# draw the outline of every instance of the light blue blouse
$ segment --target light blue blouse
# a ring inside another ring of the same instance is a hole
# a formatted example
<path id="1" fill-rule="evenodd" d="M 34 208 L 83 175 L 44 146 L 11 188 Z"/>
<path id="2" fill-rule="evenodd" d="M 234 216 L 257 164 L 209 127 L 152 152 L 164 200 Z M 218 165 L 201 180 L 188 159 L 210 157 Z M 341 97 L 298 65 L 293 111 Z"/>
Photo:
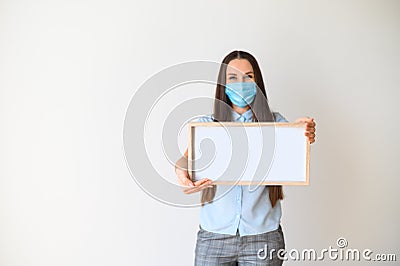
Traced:
<path id="1" fill-rule="evenodd" d="M 269 191 L 268 186 L 260 186 L 256 188 L 243 185 L 230 186 L 224 185 L 217 185 L 216 192 L 214 199 L 218 199 L 211 203 L 207 203 L 201 208 L 200 215 L 200 226 L 207 231 L 224 234 L 235 235 L 238 231 L 241 236 L 259 234 L 270 231 L 276 230 L 279 226 L 281 218 L 281 204 L 279 199 L 273 209 L 269 197 Z M 252 116 L 251 108 L 241 115 L 233 111 L 234 121 L 241 122 L 251 122 Z M 273 112 L 275 122 L 288 122 L 282 115 L 277 112 Z M 199 122 L 213 122 L 213 115 L 206 115 L 196 120 Z"/>

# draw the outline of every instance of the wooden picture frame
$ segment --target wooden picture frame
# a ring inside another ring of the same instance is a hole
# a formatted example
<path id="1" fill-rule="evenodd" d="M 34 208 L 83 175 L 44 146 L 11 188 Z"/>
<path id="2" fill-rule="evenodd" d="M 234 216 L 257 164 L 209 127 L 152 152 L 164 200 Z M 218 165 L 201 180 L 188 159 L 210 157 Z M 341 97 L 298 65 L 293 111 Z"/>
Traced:
<path id="1" fill-rule="evenodd" d="M 188 127 L 189 138 L 188 151 L 188 170 L 190 178 L 194 181 L 207 177 L 212 180 L 215 185 L 309 185 L 310 157 L 310 143 L 304 134 L 306 123 L 268 122 L 251 122 L 247 123 L 237 122 L 189 122 Z M 209 140 L 207 149 L 200 149 L 201 141 Z M 200 166 L 199 158 L 203 158 L 207 158 L 207 163 L 203 163 L 204 167 Z M 211 160 L 212 151 L 210 147 L 214 145 L 214 156 Z M 227 143 L 227 138 L 230 138 L 231 148 Z M 240 177 L 235 176 L 237 172 L 241 172 Z M 229 153 L 224 156 L 223 151 Z M 254 178 L 256 175 L 263 178 Z M 220 169 L 221 164 L 225 169 Z M 236 167 L 240 171 L 234 171 Z M 270 167 L 266 169 L 267 163 Z M 247 146 L 245 142 L 247 138 Z"/>

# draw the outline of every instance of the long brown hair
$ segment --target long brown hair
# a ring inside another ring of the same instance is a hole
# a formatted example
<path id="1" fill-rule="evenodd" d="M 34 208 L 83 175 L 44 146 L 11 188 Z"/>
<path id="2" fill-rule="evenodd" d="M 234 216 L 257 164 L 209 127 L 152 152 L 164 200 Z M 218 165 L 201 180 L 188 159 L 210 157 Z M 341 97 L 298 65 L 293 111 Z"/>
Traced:
<path id="1" fill-rule="evenodd" d="M 223 60 L 220 67 L 216 88 L 214 104 L 214 122 L 219 122 L 232 121 L 231 113 L 231 102 L 225 93 L 226 77 L 227 65 L 234 59 L 245 59 L 249 61 L 253 68 L 254 76 L 255 81 L 258 87 L 255 99 L 250 105 L 253 113 L 253 122 L 275 122 L 274 117 L 268 105 L 268 101 L 262 76 L 259 66 L 255 58 L 250 54 L 248 52 L 235 50 L 228 54 Z M 269 197 L 272 207 L 274 207 L 277 201 L 283 199 L 283 193 L 282 186 L 269 186 Z M 202 206 L 207 202 L 212 202 L 216 192 L 216 185 L 213 185 L 213 187 L 202 190 L 201 201 Z"/>

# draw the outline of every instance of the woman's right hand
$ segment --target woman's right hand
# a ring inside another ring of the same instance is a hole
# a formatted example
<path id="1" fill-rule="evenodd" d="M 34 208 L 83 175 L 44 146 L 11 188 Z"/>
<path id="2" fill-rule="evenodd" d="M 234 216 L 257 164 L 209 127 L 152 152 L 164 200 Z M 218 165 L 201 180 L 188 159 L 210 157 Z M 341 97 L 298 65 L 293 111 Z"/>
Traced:
<path id="1" fill-rule="evenodd" d="M 184 193 L 186 194 L 190 194 L 198 192 L 206 188 L 209 188 L 213 186 L 212 184 L 212 180 L 206 178 L 193 182 L 190 178 L 187 171 L 186 170 L 177 168 L 176 173 L 178 177 L 178 182 L 182 188 Z"/>
<path id="2" fill-rule="evenodd" d="M 212 187 L 212 180 L 205 178 L 204 179 L 193 182 L 190 178 L 187 169 L 187 164 L 188 152 L 186 149 L 184 156 L 180 159 L 178 161 L 175 166 L 175 171 L 177 175 L 179 184 L 182 188 L 184 193 L 187 194 L 195 193 L 200 191 L 206 188 Z"/>

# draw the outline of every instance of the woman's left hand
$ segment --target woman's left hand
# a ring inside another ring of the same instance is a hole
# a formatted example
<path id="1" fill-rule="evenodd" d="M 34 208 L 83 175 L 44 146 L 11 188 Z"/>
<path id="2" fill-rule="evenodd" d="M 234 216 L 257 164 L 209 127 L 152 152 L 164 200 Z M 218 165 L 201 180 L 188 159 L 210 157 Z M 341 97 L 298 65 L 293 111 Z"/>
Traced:
<path id="1" fill-rule="evenodd" d="M 310 144 L 315 142 L 315 133 L 316 129 L 315 128 L 316 124 L 314 120 L 314 118 L 307 117 L 304 117 L 296 119 L 295 123 L 307 123 L 306 128 L 305 136 L 308 137 L 308 142 L 309 140 Z"/>

